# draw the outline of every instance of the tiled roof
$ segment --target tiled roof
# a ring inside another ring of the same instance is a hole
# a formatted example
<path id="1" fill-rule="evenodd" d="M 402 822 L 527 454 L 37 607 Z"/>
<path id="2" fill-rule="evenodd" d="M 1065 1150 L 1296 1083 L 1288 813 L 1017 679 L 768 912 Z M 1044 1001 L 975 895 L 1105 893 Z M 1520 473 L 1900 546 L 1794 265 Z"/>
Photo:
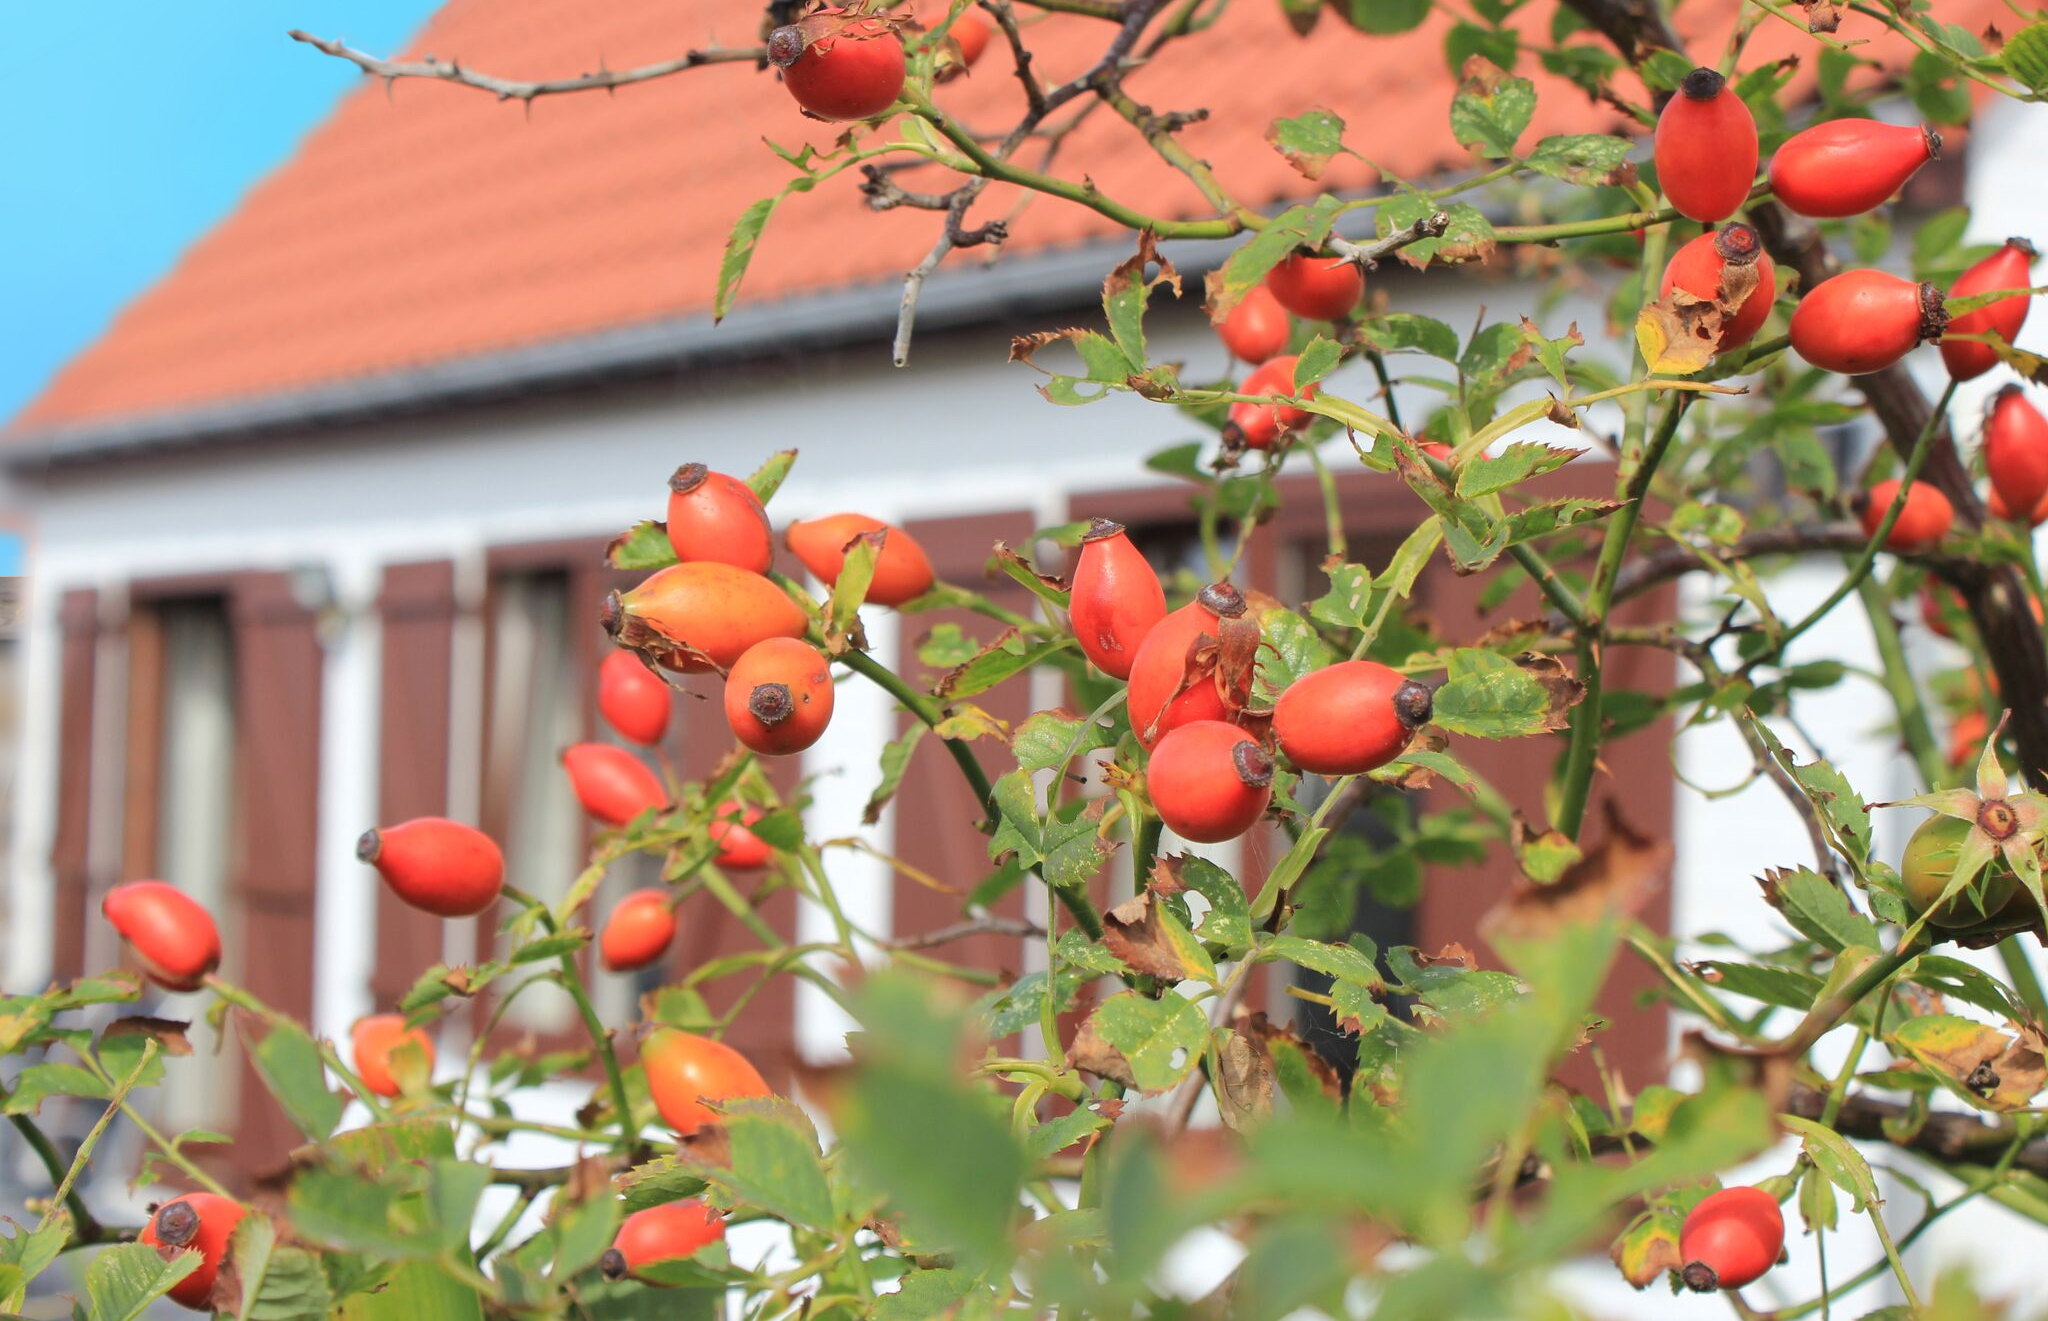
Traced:
<path id="1" fill-rule="evenodd" d="M 651 322 L 707 317 L 721 251 L 732 222 L 750 202 L 775 192 L 792 173 L 760 140 L 829 142 L 834 130 L 801 118 L 773 74 L 742 63 L 711 65 L 617 91 L 538 99 L 529 110 L 472 89 L 418 81 L 365 81 L 314 134 L 14 420 L 12 429 L 42 430 L 140 417 L 281 394 Z M 1263 140 L 1271 120 L 1325 105 L 1349 122 L 1348 143 L 1405 178 L 1464 168 L 1471 158 L 1450 138 L 1442 17 L 1402 37 L 1367 38 L 1329 16 L 1308 42 L 1295 38 L 1272 3 L 1241 3 L 1127 82 L 1133 95 L 1158 110 L 1210 109 L 1181 135 L 1241 199 L 1261 206 L 1311 189 Z M 761 0 L 451 0 L 412 48 L 507 77 L 551 77 L 670 58 L 686 47 L 757 42 Z M 939 218 L 913 209 L 867 214 L 848 174 L 784 204 L 755 255 L 741 304 L 896 278 L 932 245 Z M 1160 163 L 1109 112 L 1098 112 L 1065 142 L 1055 169 L 1160 215 L 1192 216 L 1208 210 L 1185 179 Z M 939 101 L 969 125 L 1004 128 L 1019 116 L 1023 96 L 998 41 L 971 76 L 939 88 Z M 1100 19 L 1050 14 L 1028 30 L 1048 81 L 1082 72 L 1111 33 Z M 1010 254 L 1104 237 L 1114 227 L 1081 207 L 1038 197 L 1011 226 Z M 1616 116 L 1523 59 L 1543 94 L 1531 135 L 1611 129 Z M 1681 8 L 1696 51 L 1720 50 L 1734 5 L 1698 0 Z M 1745 68 L 1814 45 L 1784 24 L 1766 23 L 1743 56 Z M 1944 0 L 1945 19 L 1977 28 L 1994 15 L 1992 0 Z M 1325 186 L 1360 190 L 1376 180 L 1360 160 L 1332 161 Z M 1003 216 L 1017 199 L 990 188 L 975 216 Z M 1532 30 L 1547 40 L 1548 7 L 1526 7 Z M 1897 60 L 1896 42 L 1861 49 Z M 296 46 L 278 58 L 326 58 Z"/>

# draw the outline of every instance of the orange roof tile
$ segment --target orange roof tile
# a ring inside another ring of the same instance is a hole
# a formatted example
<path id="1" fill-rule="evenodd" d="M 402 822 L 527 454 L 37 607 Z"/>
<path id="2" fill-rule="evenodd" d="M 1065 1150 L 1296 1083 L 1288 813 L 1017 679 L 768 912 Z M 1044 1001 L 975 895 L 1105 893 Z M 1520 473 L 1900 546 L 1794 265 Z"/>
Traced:
<path id="1" fill-rule="evenodd" d="M 539 99 L 528 112 L 476 90 L 427 82 L 366 80 L 314 134 L 13 421 L 12 430 L 55 429 L 280 394 L 644 323 L 707 316 L 722 246 L 745 205 L 777 190 L 792 174 L 759 140 L 829 142 L 834 130 L 800 118 L 772 72 L 726 63 L 616 91 Z M 1261 205 L 1311 190 L 1263 139 L 1271 120 L 1325 105 L 1348 121 L 1347 141 L 1393 173 L 1417 178 L 1468 164 L 1445 124 L 1452 87 L 1441 53 L 1445 19 L 1396 38 L 1368 38 L 1331 19 L 1303 44 L 1269 4 L 1241 4 L 1128 80 L 1132 94 L 1159 110 L 1208 107 L 1213 114 L 1181 135 L 1241 199 Z M 670 58 L 687 46 L 755 41 L 760 0 L 471 0 L 451 0 L 413 47 L 506 77 L 549 77 Z M 757 249 L 741 304 L 899 277 L 935 240 L 939 217 L 919 210 L 866 213 L 849 175 L 784 204 Z M 1191 216 L 1208 210 L 1186 180 L 1140 148 L 1119 120 L 1099 112 L 1066 142 L 1056 168 L 1160 215 Z M 938 100 L 972 126 L 1005 127 L 1021 113 L 1022 94 L 998 42 L 971 76 L 939 89 Z M 1098 55 L 1111 30 L 1099 20 L 1055 14 L 1029 30 L 1043 78 L 1073 76 Z M 1114 227 L 1085 208 L 1039 197 L 1012 226 L 1011 253 L 1100 238 Z M 1530 135 L 1612 129 L 1616 116 L 1561 81 L 1538 74 L 1543 99 Z M 1719 50 L 1734 9 L 1725 3 L 1685 6 L 1697 49 Z M 1752 41 L 1744 66 L 1814 48 L 1803 35 L 1771 22 Z M 1360 190 L 1376 180 L 1360 160 L 1332 161 L 1325 185 Z M 1996 0 L 1943 0 L 1947 20 L 1980 27 Z M 1002 216 L 1016 199 L 991 188 L 974 216 Z M 1897 57 L 1897 46 L 1877 42 L 1861 52 Z"/>

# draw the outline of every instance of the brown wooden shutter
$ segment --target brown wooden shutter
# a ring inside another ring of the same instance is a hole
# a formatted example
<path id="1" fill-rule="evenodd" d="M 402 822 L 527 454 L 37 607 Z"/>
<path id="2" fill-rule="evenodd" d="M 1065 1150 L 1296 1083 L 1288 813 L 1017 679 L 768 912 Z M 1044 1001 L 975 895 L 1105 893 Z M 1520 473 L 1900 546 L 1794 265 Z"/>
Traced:
<path id="1" fill-rule="evenodd" d="M 379 599 L 382 639 L 378 805 L 378 824 L 394 824 L 418 817 L 445 815 L 447 807 L 455 598 L 453 563 L 441 561 L 387 566 Z M 424 970 L 441 959 L 442 925 L 406 905 L 366 870 L 364 884 L 377 884 L 375 957 L 370 990 L 377 1009 L 392 1009 Z"/>
<path id="2" fill-rule="evenodd" d="M 60 679 L 56 799 L 50 863 L 54 885 L 52 975 L 61 981 L 83 976 L 85 935 L 90 890 L 89 857 L 96 653 L 100 635 L 97 592 L 87 589 L 65 592 L 59 607 Z"/>
<path id="3" fill-rule="evenodd" d="M 236 574 L 230 595 L 236 674 L 236 834 L 231 883 L 245 951 L 243 979 L 250 990 L 274 1008 L 304 1023 L 313 1011 L 314 923 L 322 655 L 314 616 L 295 600 L 289 575 L 280 573 Z M 237 1163 L 248 1169 L 277 1166 L 301 1138 L 251 1069 L 245 1074 L 237 1138 Z"/>
<path id="4" fill-rule="evenodd" d="M 918 746 L 896 798 L 895 852 L 907 864 L 947 885 L 953 892 L 944 894 L 902 875 L 896 878 L 894 928 L 898 936 L 928 932 L 963 920 L 965 897 L 992 871 L 987 838 L 978 827 L 987 813 L 943 748 L 928 736 Z M 1022 614 L 1032 610 L 1032 597 L 1007 579 L 985 578 L 995 541 L 1026 546 L 1035 527 L 1035 518 L 1022 511 L 912 522 L 905 527 L 927 551 L 939 579 L 965 585 Z M 985 644 L 1003 632 L 1003 625 L 968 611 L 940 611 L 902 617 L 899 671 L 912 682 L 928 689 L 930 678 L 914 654 L 924 637 L 938 624 L 951 621 Z M 1015 975 L 1025 965 L 1023 941 L 1014 936 L 978 935 L 933 948 L 932 955 L 968 967 Z M 1032 712 L 1028 678 L 1022 676 L 968 700 L 1004 721 L 1019 722 Z M 991 780 L 1016 767 L 1008 749 L 997 741 L 979 740 L 971 745 Z M 1003 916 L 1022 917 L 1025 910 L 1022 886 L 1005 895 L 992 911 Z M 899 732 L 915 718 L 902 713 Z"/>

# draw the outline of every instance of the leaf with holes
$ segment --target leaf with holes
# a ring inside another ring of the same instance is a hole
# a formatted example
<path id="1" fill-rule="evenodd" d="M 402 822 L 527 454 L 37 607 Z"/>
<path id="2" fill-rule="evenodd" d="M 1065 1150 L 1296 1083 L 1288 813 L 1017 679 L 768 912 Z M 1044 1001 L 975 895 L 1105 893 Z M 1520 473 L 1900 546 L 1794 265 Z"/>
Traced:
<path id="1" fill-rule="evenodd" d="M 1288 162 L 1293 168 L 1309 180 L 1320 180 L 1331 157 L 1347 151 L 1342 142 L 1345 121 L 1329 109 L 1317 107 L 1297 117 L 1274 120 L 1267 130 L 1266 139 Z"/>
<path id="2" fill-rule="evenodd" d="M 1075 1066 L 1146 1092 L 1159 1092 L 1178 1084 L 1199 1061 L 1208 1037 L 1208 1021 L 1198 1005 L 1173 992 L 1156 1001 L 1128 990 L 1103 1002 L 1083 1025 L 1069 1054 Z"/>

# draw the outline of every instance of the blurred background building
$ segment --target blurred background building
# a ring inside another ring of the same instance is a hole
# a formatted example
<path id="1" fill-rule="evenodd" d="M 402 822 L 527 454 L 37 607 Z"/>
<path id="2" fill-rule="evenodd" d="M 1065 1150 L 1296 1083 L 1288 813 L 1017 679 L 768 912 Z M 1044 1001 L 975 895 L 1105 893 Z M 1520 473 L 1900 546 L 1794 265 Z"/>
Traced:
<path id="1" fill-rule="evenodd" d="M 993 541 L 1031 546 L 1034 530 L 1097 514 L 1128 523 L 1165 568 L 1191 562 L 1194 528 L 1184 485 L 1143 459 L 1202 433 L 1174 411 L 1130 397 L 1058 411 L 1006 357 L 1010 336 L 1099 317 L 1099 282 L 1133 242 L 1084 209 L 989 189 L 978 214 L 1010 218 L 1009 243 L 956 254 L 926 286 L 909 366 L 889 365 L 902 275 L 934 242 L 938 218 L 910 208 L 870 214 L 848 176 L 786 199 L 771 220 L 731 317 L 709 317 L 719 258 L 734 219 L 794 176 L 760 140 L 827 143 L 834 131 L 802 120 L 772 74 L 737 62 L 602 94 L 505 104 L 464 87 L 364 80 L 300 148 L 26 405 L 0 438 L 13 489 L 34 521 L 20 628 L 0 640 L 0 755 L 9 843 L 4 986 L 22 990 L 119 961 L 98 897 L 119 881 L 158 875 L 199 896 L 222 920 L 226 976 L 330 1036 L 395 1001 L 431 963 L 487 956 L 492 923 L 438 923 L 399 906 L 352 853 L 365 826 L 431 813 L 478 821 L 506 845 L 512 882 L 549 896 L 571 881 L 589 834 L 555 758 L 568 742 L 605 737 L 592 703 L 602 595 L 633 580 L 602 563 L 608 538 L 662 509 L 668 473 L 689 460 L 743 475 L 778 448 L 802 453 L 771 513 L 778 523 L 852 508 L 904 524 L 929 548 L 942 579 L 980 586 Z M 1158 109 L 1210 109 L 1183 137 L 1247 202 L 1263 206 L 1314 192 L 1263 140 L 1270 121 L 1325 105 L 1347 119 L 1350 141 L 1403 178 L 1453 178 L 1471 164 L 1446 127 L 1445 23 L 1375 39 L 1330 20 L 1299 49 L 1274 6 L 1242 3 L 1130 86 Z M 1697 784 L 1740 781 L 1748 755 L 1716 732 L 1679 739 L 1666 721 L 1619 742 L 1606 763 L 1633 826 L 1679 839 L 1676 885 L 1648 917 L 1662 927 L 1768 932 L 1748 877 L 1808 847 L 1768 786 L 1716 802 L 1679 792 L 1674 762 Z M 409 47 L 514 78 L 633 66 L 694 46 L 758 41 L 757 1 L 454 0 Z M 880 743 L 900 728 L 886 697 L 847 684 L 831 734 L 781 775 L 812 778 L 811 828 L 824 839 L 856 835 L 965 891 L 988 870 L 974 802 L 930 745 L 878 827 L 861 827 Z M 1604 320 L 1604 273 L 1502 262 L 1460 271 L 1379 271 L 1371 283 L 1396 306 L 1469 328 L 1482 306 L 1626 346 Z M 1956 146 L 1914 184 L 1921 205 L 1971 201 L 1985 236 L 2024 231 L 2037 210 L 2043 125 L 1998 109 L 2007 132 Z M 211 1064 L 216 1084 L 172 1091 L 173 1118 L 237 1134 L 221 1158 L 239 1178 L 278 1163 L 293 1132 L 231 1049 Z M 1207 210 L 1185 179 L 1132 148 L 1105 116 L 1068 137 L 1053 168 L 1175 217 Z M 1295 602 L 1321 594 L 1324 518 L 1304 467 L 1245 561 L 1247 582 Z M 1513 868 L 1501 858 L 1425 887 L 1416 909 L 1360 912 L 1381 943 L 1464 943 Z M 752 1002 L 733 1038 L 780 1080 L 800 1058 L 830 1058 L 843 1026 L 826 1003 L 783 989 Z M 954 921 L 960 902 L 845 852 L 832 865 L 864 920 L 903 935 Z M 1340 481 L 1353 558 L 1381 566 L 1418 517 L 1407 491 L 1362 470 Z M 1646 979 L 1630 968 L 1609 996 L 1625 1021 L 1606 1046 L 1632 1085 L 1663 1076 L 1668 1048 L 1662 1017 L 1629 1009 Z M 1521 599 L 1482 617 L 1478 585 L 1435 564 L 1421 582 L 1420 603 L 1448 636 L 1466 640 L 1532 606 Z M 1867 703 L 1848 696 L 1833 756 L 1873 798 L 1902 777 Z M 1155 315 L 1154 356 L 1215 376 L 1225 360 L 1192 295 Z M 1553 748 L 1534 742 L 1460 749 L 1536 818 Z M 1021 94 L 998 49 L 940 98 L 970 123 L 1010 123 Z M 682 700 L 667 752 L 686 774 L 703 773 L 731 746 L 716 704 Z M 1101 24 L 1054 16 L 1030 31 L 1044 78 L 1078 73 L 1100 51 Z M 1535 68 L 1542 97 L 1535 135 L 1616 130 L 1616 114 Z M 878 654 L 917 673 L 916 642 L 938 621 L 988 637 L 985 619 L 875 612 L 868 629 Z M 689 908 L 675 968 L 752 942 L 721 909 Z M 567 1005 L 532 994 L 502 1031 L 546 1043 L 574 1031 Z M 1667 657 L 1618 652 L 1609 688 L 1656 690 L 1673 681 Z M 1849 616 L 1802 640 L 1802 655 L 1854 658 L 1869 644 Z M 1032 942 L 983 936 L 963 961 L 1014 972 L 1033 965 Z M 1060 690 L 1011 685 L 985 704 L 1006 720 L 1062 701 Z M 596 973 L 610 1020 L 629 1022 L 639 982 Z M 1767 23 L 1744 58 L 1751 67 L 1809 44 Z M 1379 181 L 1362 161 L 1337 158 L 1325 183 L 1363 193 Z M 762 911 L 788 936 L 812 922 L 783 890 Z M 1700 5 L 1683 16 L 1718 45 L 1734 6 Z M 1191 284 L 1225 247 L 1167 245 Z M 1592 461 L 1557 475 L 1558 490 L 1606 486 Z M 1239 858 L 1252 885 L 1276 851 L 1255 838 Z M 1948 20 L 1980 27 L 1994 6 L 1971 2 Z M 1347 372 L 1332 388 L 1363 399 L 1375 386 Z M 1663 618 L 1680 603 L 1670 592 L 1633 608 Z M 279 37 L 276 61 L 323 64 Z M 1433 397 L 1417 388 L 1398 395 L 1414 419 Z M 621 866 L 608 896 L 651 875 Z M 1289 1003 L 1270 985 L 1253 999 L 1278 1013 Z M 1037 894 L 1004 903 L 1042 914 Z"/>

